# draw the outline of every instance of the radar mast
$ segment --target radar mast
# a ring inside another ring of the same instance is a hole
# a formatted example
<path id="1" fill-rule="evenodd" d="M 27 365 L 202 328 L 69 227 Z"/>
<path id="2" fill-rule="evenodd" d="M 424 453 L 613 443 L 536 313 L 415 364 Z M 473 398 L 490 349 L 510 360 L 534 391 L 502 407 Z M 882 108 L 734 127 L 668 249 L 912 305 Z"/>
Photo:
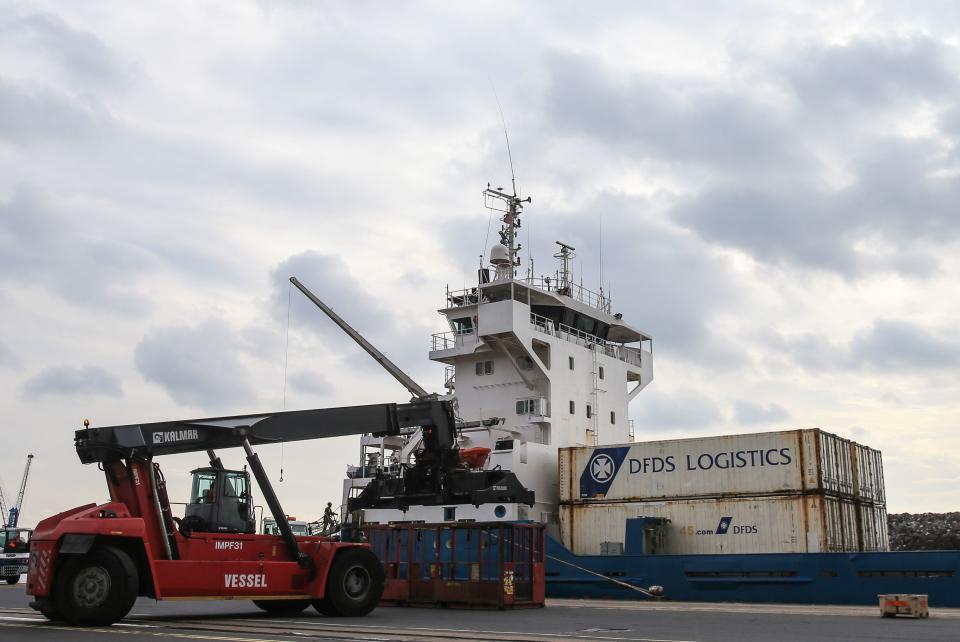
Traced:
<path id="1" fill-rule="evenodd" d="M 518 242 L 518 230 L 521 226 L 520 218 L 523 204 L 532 202 L 531 196 L 524 199 L 517 194 L 515 180 L 512 180 L 512 194 L 505 191 L 502 187 L 492 188 L 489 183 L 484 192 L 486 208 L 502 213 L 500 234 L 500 243 L 492 247 L 490 251 L 490 262 L 496 269 L 496 279 L 513 279 L 516 275 L 516 267 L 520 265 L 519 251 L 523 248 Z"/>

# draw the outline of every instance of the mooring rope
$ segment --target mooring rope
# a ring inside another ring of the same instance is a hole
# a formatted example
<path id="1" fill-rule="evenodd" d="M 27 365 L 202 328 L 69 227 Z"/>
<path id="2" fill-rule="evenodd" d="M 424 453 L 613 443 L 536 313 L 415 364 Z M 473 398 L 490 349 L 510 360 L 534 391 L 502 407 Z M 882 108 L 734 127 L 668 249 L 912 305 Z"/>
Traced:
<path id="1" fill-rule="evenodd" d="M 663 599 L 663 595 L 654 593 L 649 590 L 624 581 L 613 578 L 591 570 L 570 562 L 548 554 L 544 551 L 544 557 L 581 571 L 588 574 L 642 594 L 653 599 Z M 492 538 L 499 539 L 497 535 L 488 531 L 481 531 Z M 518 546 L 532 553 L 534 552 L 522 543 Z"/>

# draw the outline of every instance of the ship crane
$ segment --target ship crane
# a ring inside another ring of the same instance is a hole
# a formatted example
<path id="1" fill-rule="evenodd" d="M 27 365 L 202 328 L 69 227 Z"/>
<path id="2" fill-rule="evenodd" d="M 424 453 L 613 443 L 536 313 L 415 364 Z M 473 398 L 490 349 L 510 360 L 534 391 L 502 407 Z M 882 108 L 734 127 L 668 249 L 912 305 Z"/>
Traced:
<path id="1" fill-rule="evenodd" d="M 8 515 L 8 510 L 6 504 L 6 500 L 2 489 L 2 485 L 0 485 L 0 515 Z"/>
<path id="2" fill-rule="evenodd" d="M 416 464 L 406 464 L 393 474 L 381 470 L 363 489 L 358 496 L 346 499 L 346 511 L 356 517 L 362 510 L 384 508 L 406 510 L 412 505 L 472 504 L 476 506 L 492 502 L 514 502 L 535 505 L 535 493 L 522 485 L 513 472 L 506 470 L 483 470 L 479 464 L 489 451 L 481 453 L 474 449 L 460 449 L 456 442 L 456 431 L 462 428 L 481 424 L 455 424 L 451 413 L 451 430 L 440 449 L 431 444 L 437 440 L 436 429 L 432 426 L 418 426 L 408 434 L 407 444 L 414 453 Z M 407 389 L 414 398 L 412 403 L 440 403 L 437 393 L 429 393 L 323 302 L 294 276 L 288 280 Z M 453 401 L 443 401 L 449 407 L 453 413 Z"/>

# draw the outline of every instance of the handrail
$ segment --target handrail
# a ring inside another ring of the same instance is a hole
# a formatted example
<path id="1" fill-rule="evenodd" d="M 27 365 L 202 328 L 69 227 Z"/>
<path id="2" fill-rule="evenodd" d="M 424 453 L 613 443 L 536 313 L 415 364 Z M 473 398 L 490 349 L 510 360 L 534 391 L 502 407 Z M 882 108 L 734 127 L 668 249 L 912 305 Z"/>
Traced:
<path id="1" fill-rule="evenodd" d="M 610 314 L 612 302 L 609 294 L 595 292 L 581 285 L 574 283 L 562 283 L 557 277 L 515 277 L 515 281 L 545 292 L 566 296 L 589 306 Z M 493 285 L 499 285 L 499 280 L 488 283 L 458 290 L 450 290 L 448 286 L 445 293 L 447 307 L 464 307 L 482 302 L 482 290 Z"/>
<path id="2" fill-rule="evenodd" d="M 437 351 L 455 348 L 463 343 L 461 337 L 473 334 L 473 328 L 459 331 L 447 331 L 432 334 L 432 351 Z"/>
<path id="3" fill-rule="evenodd" d="M 531 328 L 546 334 L 574 342 L 584 346 L 602 350 L 606 355 L 637 366 L 642 366 L 642 350 L 620 344 L 609 342 L 595 335 L 585 332 L 564 324 L 556 324 L 550 319 L 531 312 L 530 318 Z"/>

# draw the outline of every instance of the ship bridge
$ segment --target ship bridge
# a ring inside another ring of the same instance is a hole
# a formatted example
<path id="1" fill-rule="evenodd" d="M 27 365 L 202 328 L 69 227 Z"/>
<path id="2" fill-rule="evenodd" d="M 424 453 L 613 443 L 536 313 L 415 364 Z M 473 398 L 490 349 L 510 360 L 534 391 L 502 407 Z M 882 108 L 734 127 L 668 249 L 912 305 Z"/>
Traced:
<path id="1" fill-rule="evenodd" d="M 652 380 L 652 338 L 647 334 L 628 325 L 619 314 L 611 314 L 610 298 L 576 284 L 568 284 L 549 277 L 500 280 L 456 291 L 446 290 L 446 306 L 437 311 L 447 317 L 451 330 L 433 334 L 430 359 L 453 365 L 455 357 L 477 350 L 485 337 L 495 339 L 520 338 L 503 335 L 516 335 L 515 330 L 527 330 L 577 344 L 628 364 L 627 380 L 638 384 L 637 392 Z M 549 370 L 549 351 L 533 351 L 543 353 L 543 370 Z M 531 335 L 531 341 L 543 338 Z M 636 347 L 625 344 L 638 343 Z"/>

